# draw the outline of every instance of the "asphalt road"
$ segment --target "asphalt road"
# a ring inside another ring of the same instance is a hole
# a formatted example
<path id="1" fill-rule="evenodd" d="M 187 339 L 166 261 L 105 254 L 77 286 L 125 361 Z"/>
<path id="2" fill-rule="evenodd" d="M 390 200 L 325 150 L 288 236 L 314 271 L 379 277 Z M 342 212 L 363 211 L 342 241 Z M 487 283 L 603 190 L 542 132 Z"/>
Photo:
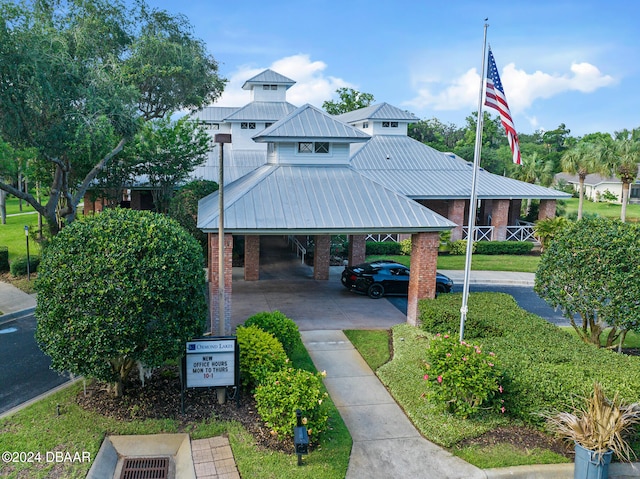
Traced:
<path id="1" fill-rule="evenodd" d="M 0 369 L 0 414 L 44 393 L 69 380 L 50 369 L 51 359 L 42 353 L 35 341 L 36 318 L 31 315 L 0 325 Z"/>
<path id="2" fill-rule="evenodd" d="M 479 285 L 471 284 L 469 287 L 469 292 L 501 292 L 512 295 L 520 307 L 543 318 L 544 319 L 554 324 L 564 326 L 569 325 L 568 321 L 564 318 L 560 312 L 556 311 L 537 295 L 530 286 Z M 386 299 L 396 306 L 401 311 L 406 314 L 407 308 L 407 297 L 386 297 Z M 455 284 L 453 290 L 454 293 L 462 293 L 463 285 Z"/>

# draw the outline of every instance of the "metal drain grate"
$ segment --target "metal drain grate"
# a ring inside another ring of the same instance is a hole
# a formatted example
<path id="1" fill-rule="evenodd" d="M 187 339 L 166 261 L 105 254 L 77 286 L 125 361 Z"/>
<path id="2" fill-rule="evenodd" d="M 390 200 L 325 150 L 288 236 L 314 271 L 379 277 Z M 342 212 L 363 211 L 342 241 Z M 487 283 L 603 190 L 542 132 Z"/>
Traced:
<path id="1" fill-rule="evenodd" d="M 142 458 L 125 458 L 120 479 L 168 479 L 169 463 L 169 457 L 158 457 L 146 458 Z"/>

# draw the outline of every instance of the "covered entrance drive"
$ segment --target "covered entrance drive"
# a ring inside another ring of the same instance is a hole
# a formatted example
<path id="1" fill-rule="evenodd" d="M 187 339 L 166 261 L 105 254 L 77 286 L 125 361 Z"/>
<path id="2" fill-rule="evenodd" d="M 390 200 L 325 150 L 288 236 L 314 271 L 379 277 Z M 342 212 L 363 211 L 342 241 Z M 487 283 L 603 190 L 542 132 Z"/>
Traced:
<path id="1" fill-rule="evenodd" d="M 221 325 L 231 324 L 232 306 L 232 272 L 233 235 L 245 237 L 245 281 L 260 281 L 260 238 L 264 236 L 313 236 L 315 244 L 313 278 L 318 281 L 329 281 L 330 235 L 350 235 L 350 261 L 361 262 L 364 257 L 364 239 L 367 234 L 398 233 L 412 235 L 412 249 L 407 322 L 417 324 L 417 299 L 435 297 L 436 264 L 440 232 L 456 227 L 453 222 L 352 168 L 349 159 L 349 144 L 366 142 L 370 137 L 356 128 L 338 121 L 312 105 L 305 105 L 253 137 L 253 141 L 268 143 L 266 164 L 224 186 L 224 240 L 221 247 L 218 240 L 220 209 L 217 191 L 199 201 L 197 226 L 208 235 L 211 330 L 213 334 L 227 334 L 231 331 L 219 331 Z M 219 272 L 219 255 L 223 255 L 224 277 Z M 286 294 L 295 295 L 299 291 L 294 287 Z M 225 307 L 220 312 L 220 300 Z"/>
<path id="2" fill-rule="evenodd" d="M 233 267 L 233 305 L 231 309 L 231 322 L 234 329 L 252 315 L 262 311 L 278 310 L 295 321 L 301 330 L 361 329 L 387 329 L 395 325 L 406 321 L 406 316 L 386 299 L 374 300 L 367 296 L 352 293 L 343 287 L 339 278 L 344 267 L 331 265 L 328 280 L 314 280 L 312 267 L 302 263 L 287 241 L 286 236 L 261 236 L 260 261 L 260 281 L 245 281 L 243 267 Z"/>

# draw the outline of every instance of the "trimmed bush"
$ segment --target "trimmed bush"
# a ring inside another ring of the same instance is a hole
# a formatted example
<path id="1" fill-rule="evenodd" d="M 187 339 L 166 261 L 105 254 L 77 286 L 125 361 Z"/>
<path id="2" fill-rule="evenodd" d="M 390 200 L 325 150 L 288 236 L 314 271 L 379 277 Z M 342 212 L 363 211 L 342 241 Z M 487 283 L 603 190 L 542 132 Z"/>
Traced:
<path id="1" fill-rule="evenodd" d="M 263 330 L 255 325 L 250 326 L 239 326 L 236 330 L 237 339 L 240 350 L 240 373 L 242 386 L 252 390 L 263 382 L 267 376 L 271 373 L 284 369 L 288 361 L 288 359 L 281 343 L 270 333 Z"/>
<path id="2" fill-rule="evenodd" d="M 290 356 L 295 346 L 300 340 L 300 335 L 298 327 L 294 321 L 287 317 L 278 310 L 270 312 L 263 312 L 255 314 L 246 320 L 244 326 L 250 326 L 254 325 L 271 334 L 280 341 L 286 353 Z"/>
<path id="3" fill-rule="evenodd" d="M 449 254 L 454 255 L 466 255 L 467 241 L 465 240 L 458 240 L 450 243 L 449 246 Z M 472 253 L 474 253 L 476 249 L 478 243 L 474 242 L 472 246 Z"/>
<path id="4" fill-rule="evenodd" d="M 10 271 L 11 275 L 15 277 L 27 275 L 27 258 L 25 255 L 24 257 L 20 257 L 13 260 L 10 265 Z M 36 255 L 29 255 L 29 272 L 32 273 L 36 272 L 40 263 L 40 257 Z"/>
<path id="5" fill-rule="evenodd" d="M 366 241 L 366 255 L 397 255 L 401 254 L 401 244 L 393 241 L 380 242 L 370 241 Z"/>
<path id="6" fill-rule="evenodd" d="M 0 246 L 0 272 L 6 272 L 10 271 L 10 267 L 8 257 L 8 247 L 4 246 Z"/>
<path id="7" fill-rule="evenodd" d="M 482 241 L 475 244 L 475 254 L 494 255 L 526 255 L 530 253 L 533 247 L 533 243 L 526 241 Z"/>
<path id="8" fill-rule="evenodd" d="M 322 389 L 322 373 L 314 374 L 308 371 L 291 368 L 287 368 L 268 375 L 263 383 L 256 388 L 255 396 L 258 413 L 267 424 L 282 439 L 291 437 L 297 421 L 296 410 L 301 409 L 303 422 L 306 426 L 309 434 L 317 436 L 327 428 L 328 413 L 324 401 L 329 395 Z"/>
<path id="9" fill-rule="evenodd" d="M 403 240 L 400 242 L 401 254 L 404 255 L 411 255 L 412 247 L 412 242 L 411 238 L 410 238 Z"/>
<path id="10" fill-rule="evenodd" d="M 542 425 L 544 418 L 541 413 L 552 411 L 571 411 L 576 397 L 585 397 L 589 395 L 594 381 L 601 383 L 607 395 L 613 396 L 617 392 L 622 400 L 629 403 L 636 402 L 640 396 L 640 358 L 623 355 L 587 344 L 543 319 L 520 308 L 511 296 L 499 293 L 472 293 L 469 297 L 469 311 L 465 325 L 465 339 L 484 344 L 484 349 L 493 351 L 499 358 L 504 378 L 503 382 L 505 407 L 511 416 L 533 424 Z M 432 333 L 459 332 L 459 311 L 461 294 L 440 295 L 438 301 L 426 300 L 420 301 L 420 318 L 424 329 Z"/>

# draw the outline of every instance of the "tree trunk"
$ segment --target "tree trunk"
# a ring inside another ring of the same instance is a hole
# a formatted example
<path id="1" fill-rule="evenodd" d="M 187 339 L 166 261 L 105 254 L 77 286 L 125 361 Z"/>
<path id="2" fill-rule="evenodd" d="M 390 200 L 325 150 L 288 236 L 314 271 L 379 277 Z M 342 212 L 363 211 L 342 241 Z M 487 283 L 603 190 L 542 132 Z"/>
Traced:
<path id="1" fill-rule="evenodd" d="M 135 361 L 124 356 L 109 360 L 114 371 L 118 375 L 118 380 L 110 384 L 110 391 L 113 393 L 114 397 L 122 397 L 124 390 L 124 383 L 135 363 Z"/>
<path id="2" fill-rule="evenodd" d="M 581 220 L 582 218 L 583 207 L 584 199 L 584 183 L 585 179 L 581 176 L 579 179 L 579 202 L 578 207 L 577 220 Z"/>
<path id="3" fill-rule="evenodd" d="M 0 190 L 0 215 L 2 225 L 6 224 L 6 193 L 4 190 Z"/>
<path id="4" fill-rule="evenodd" d="M 622 195 L 621 216 L 621 221 L 624 222 L 626 221 L 626 213 L 630 187 L 629 183 L 623 183 L 622 188 Z"/>

